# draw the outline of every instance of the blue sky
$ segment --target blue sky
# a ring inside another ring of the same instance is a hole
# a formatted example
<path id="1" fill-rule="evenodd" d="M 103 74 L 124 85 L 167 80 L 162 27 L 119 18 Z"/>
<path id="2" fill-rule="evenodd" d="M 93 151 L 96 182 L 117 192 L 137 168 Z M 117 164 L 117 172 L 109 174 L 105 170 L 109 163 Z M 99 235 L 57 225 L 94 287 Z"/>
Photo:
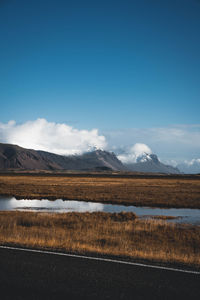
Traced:
<path id="1" fill-rule="evenodd" d="M 102 133 L 122 130 L 126 131 L 135 128 L 167 128 L 171 126 L 200 124 L 200 0 L 177 0 L 103 1 L 29 0 L 2 0 L 0 4 L 0 94 L 0 121 L 5 124 L 10 120 L 14 120 L 18 123 L 22 123 L 40 118 L 44 118 L 50 122 L 66 123 L 79 129 L 90 130 L 97 127 Z M 197 146 L 195 152 L 196 157 L 199 149 Z M 141 142 L 146 142 L 143 137 Z"/>

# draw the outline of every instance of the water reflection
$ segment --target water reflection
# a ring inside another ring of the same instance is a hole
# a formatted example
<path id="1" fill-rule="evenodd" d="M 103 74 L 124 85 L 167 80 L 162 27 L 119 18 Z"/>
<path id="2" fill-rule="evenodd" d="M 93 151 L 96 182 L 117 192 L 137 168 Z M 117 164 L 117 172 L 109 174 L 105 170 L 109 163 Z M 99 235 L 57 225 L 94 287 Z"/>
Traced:
<path id="1" fill-rule="evenodd" d="M 48 199 L 38 200 L 29 200 L 25 199 L 19 200 L 13 197 L 0 197 L 0 210 L 4 211 L 17 210 L 41 211 L 48 212 L 93 212 L 97 211 L 112 212 L 116 212 L 116 213 L 124 211 L 127 212 L 132 212 L 136 213 L 139 217 L 160 216 L 167 216 L 182 217 L 173 220 L 173 222 L 197 224 L 200 225 L 200 209 L 178 209 L 172 208 L 168 209 L 158 208 L 140 207 L 130 206 L 116 205 L 97 203 L 88 202 L 80 201 L 63 201 L 62 199 L 58 199 L 54 201 L 46 200 Z"/>
<path id="2" fill-rule="evenodd" d="M 100 203 L 95 203 L 79 201 L 63 201 L 62 199 L 58 199 L 54 201 L 46 200 L 48 199 L 36 200 L 38 199 L 30 200 L 24 199 L 18 200 L 14 197 L 10 198 L 2 198 L 4 197 L 0 198 L 0 210 L 4 210 L 8 211 L 13 210 L 23 210 L 40 211 L 44 211 L 49 212 L 47 211 L 60 212 L 88 212 L 103 211 L 103 207 L 104 205 Z"/>

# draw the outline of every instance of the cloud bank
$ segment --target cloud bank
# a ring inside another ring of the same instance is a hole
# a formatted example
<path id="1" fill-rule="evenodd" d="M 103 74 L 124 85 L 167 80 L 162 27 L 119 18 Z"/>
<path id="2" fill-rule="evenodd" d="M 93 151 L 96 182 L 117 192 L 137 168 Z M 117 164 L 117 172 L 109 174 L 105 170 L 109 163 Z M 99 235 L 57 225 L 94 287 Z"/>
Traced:
<path id="1" fill-rule="evenodd" d="M 190 174 L 195 173 L 193 174 L 198 173 L 200 173 L 200 158 L 196 159 L 193 159 L 189 161 L 187 161 L 187 160 L 177 165 L 177 166 L 182 172 L 187 173 L 192 173 Z"/>
<path id="2" fill-rule="evenodd" d="M 136 143 L 136 144 L 131 147 L 130 147 L 122 154 L 118 155 L 118 159 L 119 159 L 124 163 L 132 163 L 136 162 L 138 157 L 145 153 L 147 154 L 151 154 L 152 152 L 150 148 L 145 144 L 141 143 Z"/>
<path id="3" fill-rule="evenodd" d="M 106 138 L 108 144 L 108 148 L 111 149 L 119 154 L 123 153 L 125 148 L 129 148 L 136 143 L 145 144 L 152 149 L 152 152 L 158 155 L 162 162 L 175 160 L 178 163 L 187 160 L 198 159 L 200 156 L 200 124 L 194 124 L 192 125 L 176 125 L 167 127 L 147 128 L 135 128 L 116 130 L 111 130 L 103 131 L 102 133 Z"/>
<path id="4" fill-rule="evenodd" d="M 9 143 L 18 145 L 25 148 L 38 150 L 42 150 L 62 155 L 69 155 L 78 154 L 95 149 L 104 149 L 106 146 L 106 140 L 104 136 L 99 134 L 97 129 L 87 130 L 79 130 L 65 124 L 56 123 L 50 122 L 44 119 L 38 119 L 34 121 L 29 121 L 22 124 L 17 124 L 14 120 L 7 123 L 0 123 L 0 142 L 5 143 Z"/>

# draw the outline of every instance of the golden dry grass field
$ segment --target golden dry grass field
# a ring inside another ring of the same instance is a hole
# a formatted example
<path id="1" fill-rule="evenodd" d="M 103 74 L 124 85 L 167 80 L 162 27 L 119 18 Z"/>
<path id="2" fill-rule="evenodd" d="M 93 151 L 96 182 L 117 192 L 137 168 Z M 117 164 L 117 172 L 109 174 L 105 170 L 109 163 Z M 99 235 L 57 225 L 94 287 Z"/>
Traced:
<path id="1" fill-rule="evenodd" d="M 121 176 L 122 177 L 102 176 L 98 177 L 92 176 L 69 176 L 39 175 L 35 176 L 31 175 L 14 175 L 4 174 L 0 176 L 0 195 L 16 196 L 18 198 L 40 199 L 43 198 L 54 199 L 61 198 L 71 200 L 78 200 L 98 202 L 141 206 L 186 208 L 200 208 L 200 176 L 186 178 L 181 176 L 173 177 L 161 176 L 145 178 L 141 177 L 128 178 Z"/>
<path id="2" fill-rule="evenodd" d="M 141 220 L 136 217 L 134 213 L 125 213 L 115 214 L 98 212 L 96 213 L 68 213 L 60 214 L 44 213 L 22 212 L 0 212 L 0 244 L 27 246 L 27 247 L 38 248 L 53 249 L 84 254 L 92 254 L 111 255 L 130 258 L 146 260 L 156 262 L 160 262 L 189 265 L 200 268 L 200 226 L 180 225 L 173 223 L 168 223 L 162 220 Z"/>

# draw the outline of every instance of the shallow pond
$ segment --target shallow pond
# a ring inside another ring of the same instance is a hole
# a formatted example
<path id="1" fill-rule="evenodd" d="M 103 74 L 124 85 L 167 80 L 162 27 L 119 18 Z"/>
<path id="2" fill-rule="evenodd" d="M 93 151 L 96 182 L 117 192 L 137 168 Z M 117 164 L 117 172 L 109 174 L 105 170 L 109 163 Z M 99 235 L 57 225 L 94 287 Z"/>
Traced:
<path id="1" fill-rule="evenodd" d="M 39 200 L 32 200 L 24 199 L 18 200 L 13 197 L 6 197 L 0 196 L 0 210 L 3 211 L 20 210 L 24 211 L 55 212 L 55 213 L 62 212 L 94 212 L 98 211 L 107 212 L 132 212 L 136 213 L 139 217 L 144 218 L 155 216 L 166 216 L 181 217 L 171 221 L 175 222 L 195 224 L 200 226 L 200 209 L 192 209 L 172 208 L 168 209 L 164 208 L 155 208 L 145 207 L 127 206 L 114 204 L 106 204 L 89 202 L 79 201 L 73 201 L 58 199 L 53 201 L 45 199 Z"/>

